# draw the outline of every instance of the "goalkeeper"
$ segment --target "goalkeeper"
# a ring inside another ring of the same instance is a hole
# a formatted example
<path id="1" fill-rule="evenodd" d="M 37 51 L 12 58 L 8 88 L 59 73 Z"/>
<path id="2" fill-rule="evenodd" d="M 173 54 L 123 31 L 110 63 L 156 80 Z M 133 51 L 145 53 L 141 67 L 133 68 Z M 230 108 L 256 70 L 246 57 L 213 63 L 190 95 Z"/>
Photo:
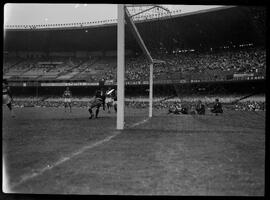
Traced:
<path id="1" fill-rule="evenodd" d="M 103 106 L 103 110 L 105 110 L 105 93 L 101 90 L 97 90 L 95 96 L 89 103 L 88 110 L 90 115 L 89 119 L 92 119 L 94 115 L 92 109 L 95 108 L 96 108 L 95 117 L 98 118 L 99 110 L 101 106 Z"/>

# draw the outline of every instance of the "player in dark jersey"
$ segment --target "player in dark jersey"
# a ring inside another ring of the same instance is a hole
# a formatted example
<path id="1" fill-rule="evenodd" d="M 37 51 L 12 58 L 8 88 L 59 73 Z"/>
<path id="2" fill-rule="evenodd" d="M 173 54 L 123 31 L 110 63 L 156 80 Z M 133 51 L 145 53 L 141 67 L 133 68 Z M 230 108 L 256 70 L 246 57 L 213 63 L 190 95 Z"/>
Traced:
<path id="1" fill-rule="evenodd" d="M 219 99 L 216 99 L 213 107 L 211 110 L 211 112 L 216 114 L 217 116 L 218 114 L 219 113 L 223 113 L 222 105 L 219 101 Z"/>
<path id="2" fill-rule="evenodd" d="M 97 90 L 95 96 L 89 103 L 88 112 L 89 110 L 90 115 L 89 119 L 92 119 L 94 115 L 92 109 L 95 108 L 96 108 L 95 117 L 98 118 L 99 110 L 101 106 L 103 106 L 103 110 L 105 110 L 105 97 L 106 99 L 105 93 L 101 90 Z"/>
<path id="3" fill-rule="evenodd" d="M 15 116 L 13 112 L 12 103 L 13 100 L 12 95 L 10 89 L 8 85 L 8 82 L 4 79 L 2 84 L 3 90 L 2 88 L 3 98 L 3 104 L 6 104 L 10 111 L 12 117 L 16 117 Z"/>
<path id="4" fill-rule="evenodd" d="M 69 107 L 70 109 L 70 113 L 72 111 L 71 100 L 72 94 L 70 90 L 69 91 L 69 87 L 67 87 L 63 94 L 64 99 L 64 103 L 65 111 L 66 113 L 66 108 Z"/>
<path id="5" fill-rule="evenodd" d="M 115 89 L 112 93 L 113 105 L 115 112 L 117 112 L 117 92 Z"/>

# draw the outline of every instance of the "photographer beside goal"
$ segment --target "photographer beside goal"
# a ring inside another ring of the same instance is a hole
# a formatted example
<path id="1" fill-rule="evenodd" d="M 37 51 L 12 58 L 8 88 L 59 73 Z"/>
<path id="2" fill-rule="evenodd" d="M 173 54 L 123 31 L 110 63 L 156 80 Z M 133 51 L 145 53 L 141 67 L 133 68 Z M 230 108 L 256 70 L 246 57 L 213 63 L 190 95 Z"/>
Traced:
<path id="1" fill-rule="evenodd" d="M 219 99 L 216 99 L 213 107 L 211 110 L 211 112 L 215 114 L 216 115 L 224 113 L 223 112 L 222 105 L 219 101 Z"/>
<path id="2" fill-rule="evenodd" d="M 188 108 L 186 106 L 182 106 L 181 103 L 179 103 L 175 102 L 174 105 L 170 106 L 168 112 L 168 114 L 188 114 Z"/>
<path id="3" fill-rule="evenodd" d="M 205 115 L 205 105 L 203 104 L 202 103 L 199 99 L 197 106 L 196 104 L 196 109 L 195 107 L 197 114 L 201 115 Z"/>

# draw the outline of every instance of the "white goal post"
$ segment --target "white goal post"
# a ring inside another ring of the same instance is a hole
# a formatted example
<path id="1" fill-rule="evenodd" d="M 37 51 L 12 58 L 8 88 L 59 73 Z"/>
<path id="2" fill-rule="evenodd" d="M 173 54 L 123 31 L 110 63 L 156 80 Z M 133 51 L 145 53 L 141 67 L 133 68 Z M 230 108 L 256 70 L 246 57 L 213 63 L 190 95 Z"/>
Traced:
<path id="1" fill-rule="evenodd" d="M 125 30 L 124 9 L 124 4 L 118 4 L 118 9 L 117 14 L 118 12 L 117 37 L 117 123 L 116 127 L 119 131 L 120 130 L 124 129 L 124 109 L 125 103 L 124 99 L 125 97 L 124 93 L 125 83 Z"/>
<path id="2" fill-rule="evenodd" d="M 153 108 L 152 110 L 153 104 L 153 67 L 154 63 L 159 63 L 164 61 L 156 60 L 152 58 L 139 33 L 132 19 L 132 17 L 127 10 L 127 6 L 131 5 L 118 4 L 118 12 L 117 35 L 117 129 L 120 130 L 124 129 L 124 110 L 125 100 L 124 102 L 125 94 L 125 90 L 124 92 L 125 84 L 125 28 L 125 20 L 135 38 L 142 50 L 147 59 L 149 66 L 150 73 L 149 80 L 149 117 L 152 117 L 153 113 Z"/>

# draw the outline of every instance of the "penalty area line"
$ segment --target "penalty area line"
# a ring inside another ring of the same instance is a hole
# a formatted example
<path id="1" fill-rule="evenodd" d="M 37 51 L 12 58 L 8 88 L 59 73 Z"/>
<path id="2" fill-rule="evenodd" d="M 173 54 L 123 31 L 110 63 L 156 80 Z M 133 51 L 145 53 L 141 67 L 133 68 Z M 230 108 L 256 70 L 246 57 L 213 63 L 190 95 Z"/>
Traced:
<path id="1" fill-rule="evenodd" d="M 48 165 L 42 168 L 34 170 L 32 170 L 36 172 L 29 173 L 22 176 L 21 175 L 22 179 L 15 183 L 10 185 L 10 187 L 11 189 L 18 186 L 27 181 L 31 179 L 41 175 L 45 172 L 52 169 L 57 166 L 69 160 L 70 160 L 76 156 L 81 154 L 87 150 L 91 149 L 104 143 L 108 142 L 115 137 L 121 133 L 121 131 L 114 131 L 114 134 L 105 138 L 105 139 L 99 141 L 83 147 L 77 151 L 72 153 L 68 156 L 64 157 L 60 159 L 56 162 L 50 165 Z M 127 127 L 134 127 L 142 124 L 148 121 L 149 119 L 149 118 L 133 124 Z"/>

